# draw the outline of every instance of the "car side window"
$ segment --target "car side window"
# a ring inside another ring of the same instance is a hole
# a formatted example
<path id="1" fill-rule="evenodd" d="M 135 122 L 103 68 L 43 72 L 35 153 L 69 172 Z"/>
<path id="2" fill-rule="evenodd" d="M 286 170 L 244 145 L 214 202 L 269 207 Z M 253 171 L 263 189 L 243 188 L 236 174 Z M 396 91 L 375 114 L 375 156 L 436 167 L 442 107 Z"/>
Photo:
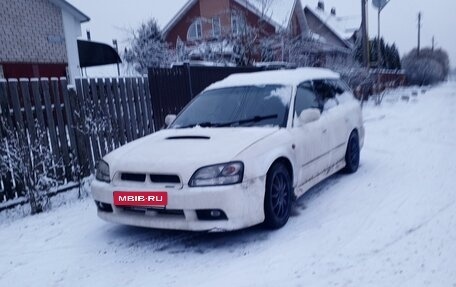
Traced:
<path id="1" fill-rule="evenodd" d="M 295 116 L 298 117 L 302 112 L 303 111 L 307 109 L 312 109 L 312 108 L 321 110 L 321 106 L 317 96 L 314 91 L 312 86 L 311 83 L 303 83 L 297 87 L 297 91 L 295 101 Z"/>
<path id="2" fill-rule="evenodd" d="M 318 81 L 314 81 L 314 85 L 315 91 L 321 99 L 323 103 L 323 109 L 324 111 L 333 109 L 334 108 L 338 106 L 338 101 L 336 97 L 336 95 L 340 94 L 344 92 L 341 88 L 342 87 L 337 87 L 336 83 L 331 81 L 332 80 L 316 80 Z"/>

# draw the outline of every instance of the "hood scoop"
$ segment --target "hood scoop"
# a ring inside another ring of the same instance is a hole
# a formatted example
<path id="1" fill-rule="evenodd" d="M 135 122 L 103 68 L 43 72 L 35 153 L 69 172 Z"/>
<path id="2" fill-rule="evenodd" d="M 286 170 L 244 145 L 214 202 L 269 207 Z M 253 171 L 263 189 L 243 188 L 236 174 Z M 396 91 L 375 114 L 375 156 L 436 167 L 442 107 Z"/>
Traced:
<path id="1" fill-rule="evenodd" d="M 207 136 L 196 136 L 190 135 L 188 136 L 175 136 L 167 137 L 166 140 L 208 140 L 211 138 Z"/>

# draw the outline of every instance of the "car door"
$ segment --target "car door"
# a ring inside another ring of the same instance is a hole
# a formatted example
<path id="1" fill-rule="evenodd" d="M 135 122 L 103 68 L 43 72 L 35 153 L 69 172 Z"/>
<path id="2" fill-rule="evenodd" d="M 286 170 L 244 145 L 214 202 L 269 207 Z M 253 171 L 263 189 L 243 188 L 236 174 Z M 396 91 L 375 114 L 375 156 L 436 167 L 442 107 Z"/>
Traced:
<path id="1" fill-rule="evenodd" d="M 325 124 L 324 129 L 327 133 L 329 158 L 327 168 L 331 167 L 341 160 L 345 154 L 346 144 L 348 138 L 347 133 L 346 112 L 343 105 L 340 104 L 337 96 L 343 93 L 337 83 L 337 80 L 327 79 L 325 80 L 319 80 L 314 82 L 314 87 L 317 94 L 323 102 L 322 120 Z"/>
<path id="2" fill-rule="evenodd" d="M 326 120 L 321 118 L 315 121 L 304 124 L 300 124 L 299 115 L 304 111 L 308 109 L 315 109 L 322 110 L 321 102 L 314 91 L 311 82 L 305 82 L 298 86 L 297 88 L 294 106 L 292 134 L 294 141 L 296 160 L 299 165 L 298 186 L 302 186 L 318 176 L 327 166 L 329 158 L 328 149 L 329 149 L 328 134 L 326 128 Z"/>

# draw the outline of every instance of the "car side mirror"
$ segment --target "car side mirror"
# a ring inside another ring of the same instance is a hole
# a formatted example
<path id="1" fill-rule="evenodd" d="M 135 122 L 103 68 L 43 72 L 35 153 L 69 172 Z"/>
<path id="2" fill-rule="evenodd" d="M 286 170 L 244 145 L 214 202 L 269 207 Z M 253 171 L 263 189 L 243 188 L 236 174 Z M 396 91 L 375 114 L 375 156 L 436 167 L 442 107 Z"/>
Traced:
<path id="1" fill-rule="evenodd" d="M 321 113 L 319 109 L 307 109 L 303 111 L 302 111 L 298 118 L 300 126 L 302 126 L 308 123 L 310 123 L 316 121 L 320 119 Z"/>
<path id="2" fill-rule="evenodd" d="M 166 127 L 168 127 L 173 123 L 177 116 L 174 114 L 168 114 L 165 118 L 165 123 Z"/>

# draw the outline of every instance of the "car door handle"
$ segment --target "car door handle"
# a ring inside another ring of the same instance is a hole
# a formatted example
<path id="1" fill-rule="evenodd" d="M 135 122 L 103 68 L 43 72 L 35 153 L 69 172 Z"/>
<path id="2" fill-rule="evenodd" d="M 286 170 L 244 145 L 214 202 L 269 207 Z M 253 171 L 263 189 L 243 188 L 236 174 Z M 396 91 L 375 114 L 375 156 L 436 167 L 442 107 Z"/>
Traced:
<path id="1" fill-rule="evenodd" d="M 321 132 L 325 134 L 326 132 L 327 134 L 327 129 L 325 129 Z"/>

